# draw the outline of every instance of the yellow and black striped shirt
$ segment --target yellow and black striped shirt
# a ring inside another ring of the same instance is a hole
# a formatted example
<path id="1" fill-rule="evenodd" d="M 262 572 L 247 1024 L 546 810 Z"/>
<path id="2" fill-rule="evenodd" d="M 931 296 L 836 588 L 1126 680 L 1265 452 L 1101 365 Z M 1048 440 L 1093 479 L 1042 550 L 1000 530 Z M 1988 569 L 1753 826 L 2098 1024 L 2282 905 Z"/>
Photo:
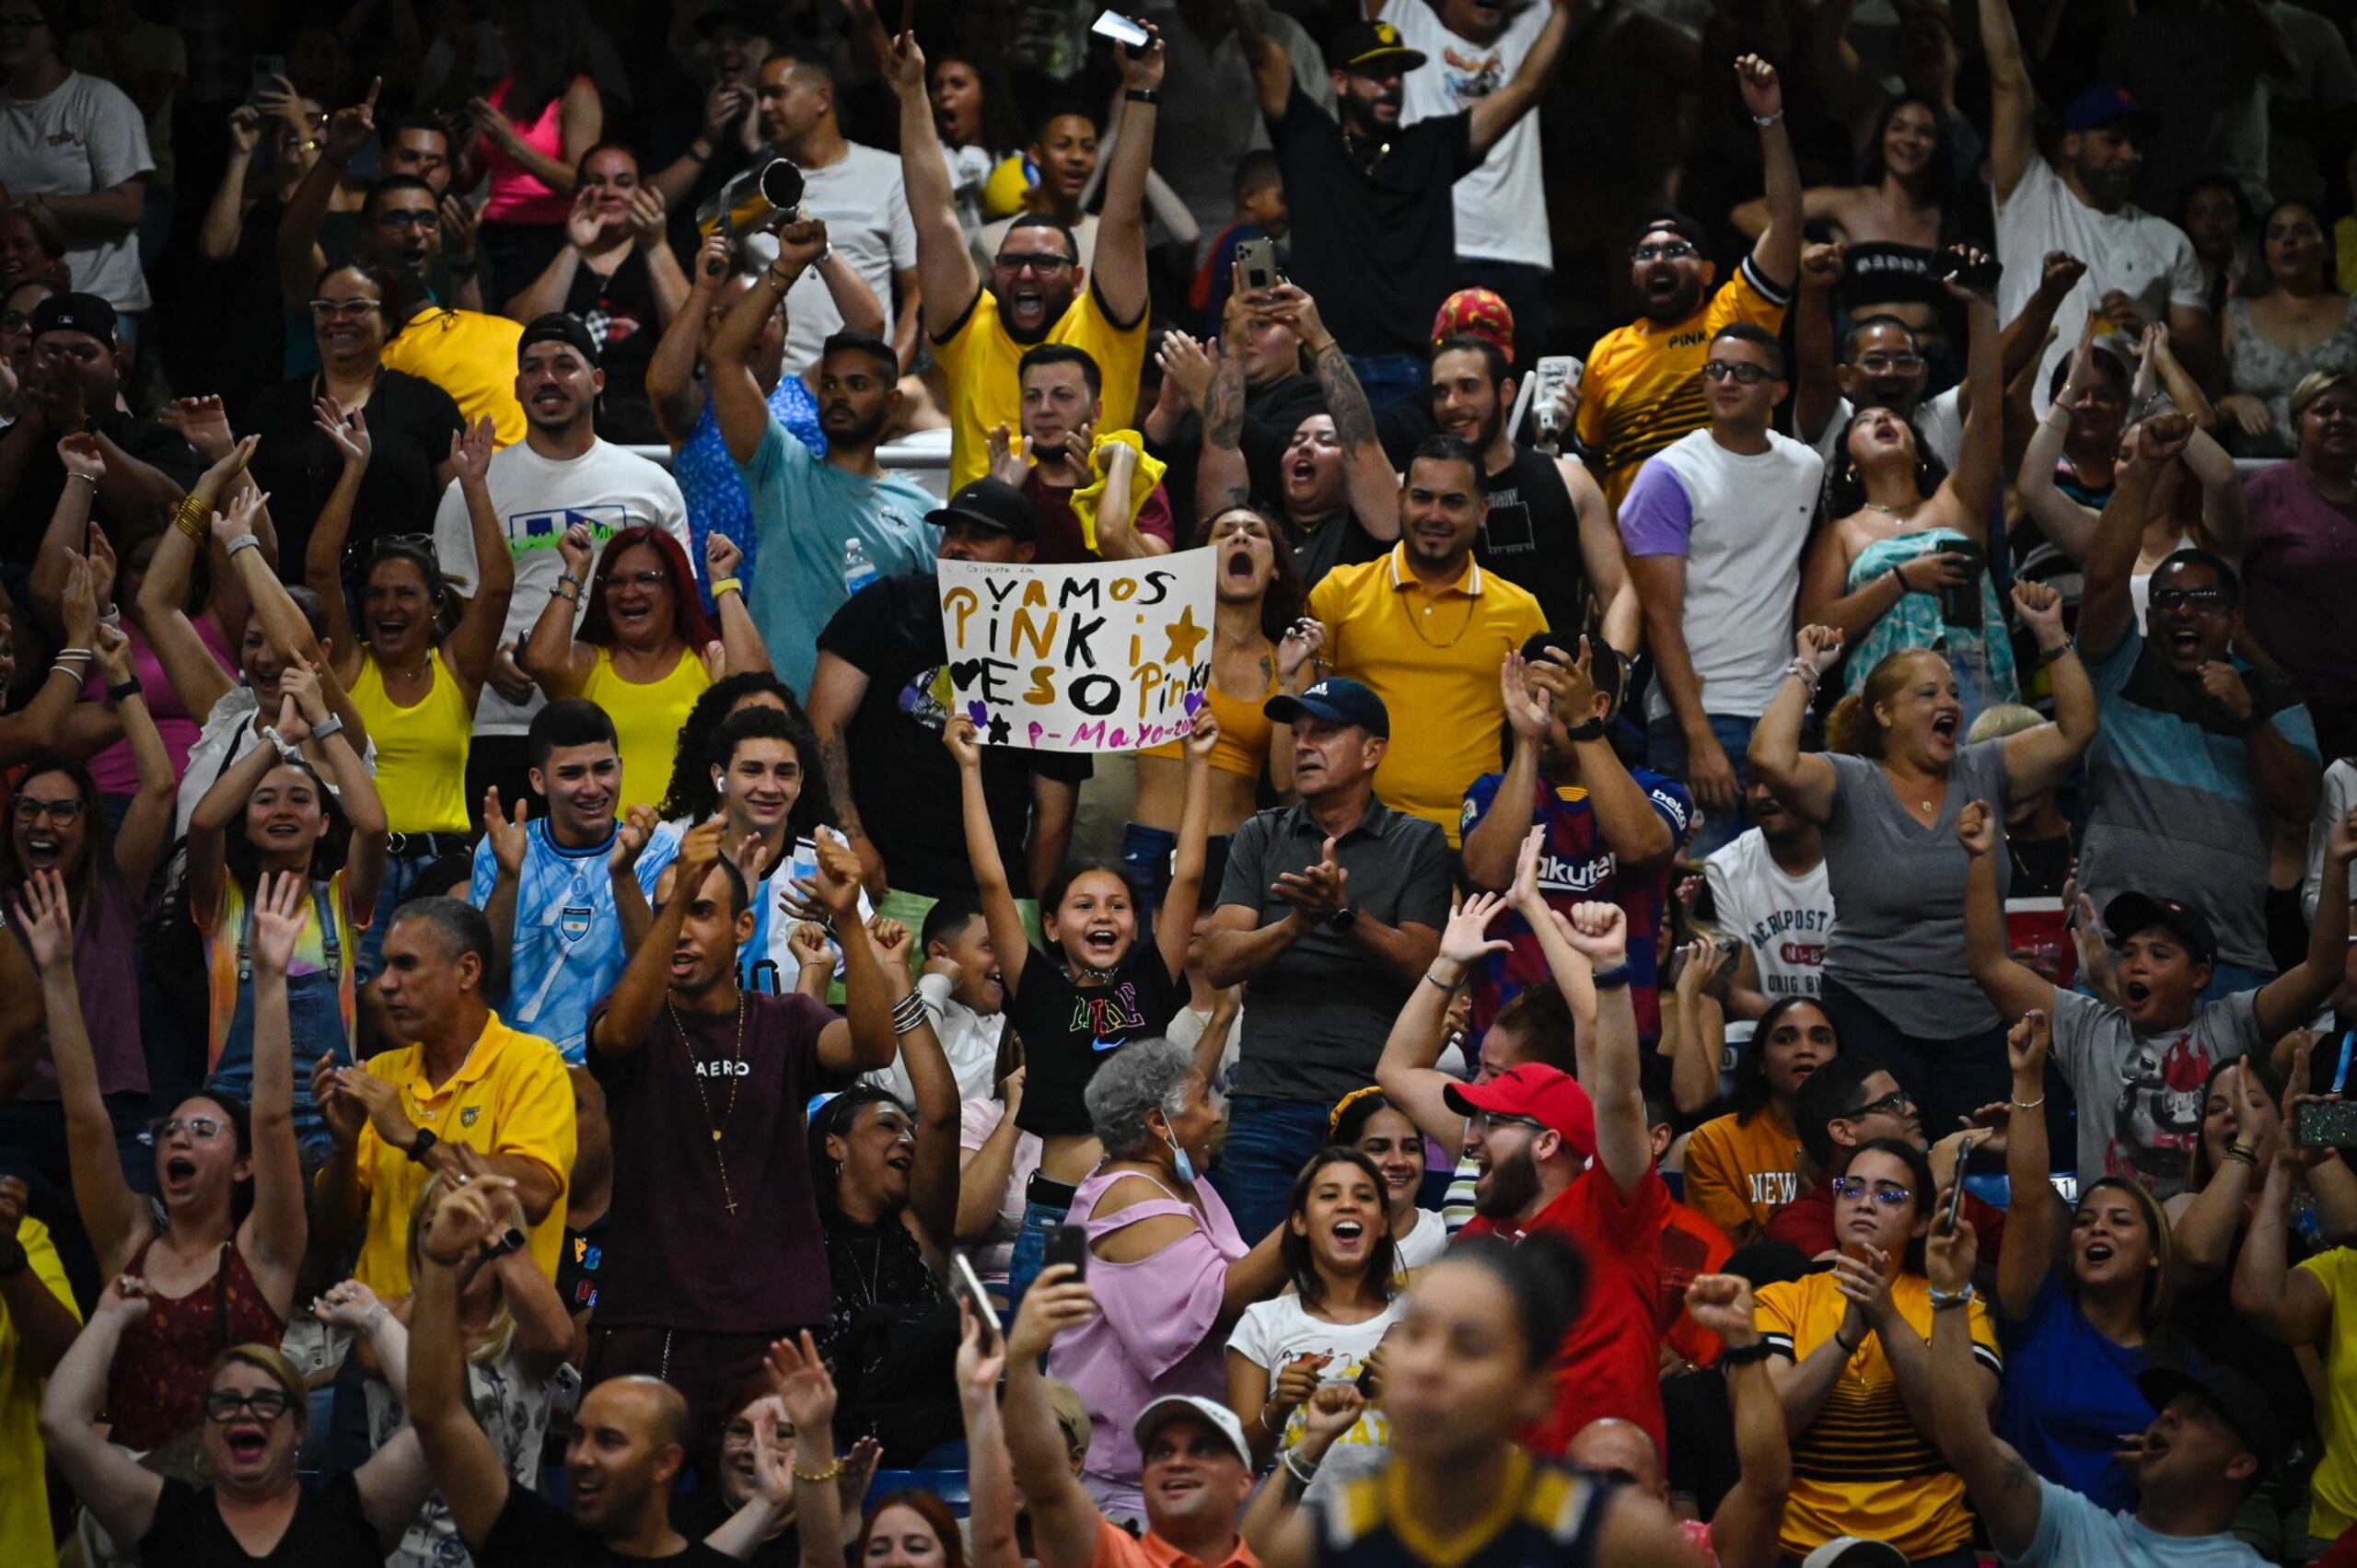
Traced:
<path id="1" fill-rule="evenodd" d="M 1933 1440 L 1915 1427 L 1878 1336 L 1869 1333 L 1844 1368 L 1813 1423 L 1792 1437 L 1794 1481 L 1782 1525 L 1781 1549 L 1797 1558 L 1844 1534 L 1889 1542 L 1911 1560 L 1946 1552 L 1970 1543 L 1973 1522 L 1962 1481 L 1950 1469 Z M 1767 1286 L 1757 1294 L 1758 1321 L 1771 1350 L 1799 1361 L 1834 1336 L 1843 1321 L 1848 1303 L 1828 1272 Z M 1933 1322 L 1927 1279 L 1904 1272 L 1893 1283 L 1892 1302 L 1907 1329 L 1927 1341 Z M 2003 1367 L 1989 1313 L 1977 1298 L 1967 1307 L 1976 1358 L 1999 1376 Z"/>

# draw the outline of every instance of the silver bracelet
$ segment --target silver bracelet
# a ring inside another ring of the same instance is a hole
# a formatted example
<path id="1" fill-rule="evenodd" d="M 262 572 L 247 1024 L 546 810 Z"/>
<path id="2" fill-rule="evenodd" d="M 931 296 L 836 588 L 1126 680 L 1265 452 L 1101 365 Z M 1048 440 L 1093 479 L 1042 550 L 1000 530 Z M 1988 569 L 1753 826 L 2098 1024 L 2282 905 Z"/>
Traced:
<path id="1" fill-rule="evenodd" d="M 1306 1487 L 1310 1484 L 1318 1471 L 1320 1462 L 1312 1462 L 1306 1471 L 1296 1462 L 1298 1448 L 1285 1450 L 1280 1461 L 1295 1481 Z"/>
<path id="2" fill-rule="evenodd" d="M 231 560 L 245 550 L 261 548 L 261 540 L 250 532 L 229 541 L 225 547 L 225 555 Z"/>
<path id="3" fill-rule="evenodd" d="M 1783 111 L 1780 110 L 1774 114 L 1763 117 L 1756 115 L 1751 117 L 1755 125 L 1763 129 L 1783 120 Z"/>
<path id="4" fill-rule="evenodd" d="M 2046 1104 L 2046 1096 L 2040 1095 L 2038 1098 L 2029 1101 L 2023 1101 L 2016 1099 L 2009 1099 L 2009 1104 L 2013 1109 L 2026 1110 L 2036 1109 Z"/>
<path id="5" fill-rule="evenodd" d="M 1461 981 L 1444 981 L 1428 970 L 1423 978 L 1427 981 L 1446 993 L 1454 994 Z"/>
<path id="6" fill-rule="evenodd" d="M 928 1021 L 928 1016 L 918 995 L 912 992 L 895 1004 L 893 1011 L 893 1026 L 896 1036 L 904 1036 L 924 1027 Z"/>
<path id="7" fill-rule="evenodd" d="M 1796 656 L 1785 668 L 1784 675 L 1801 679 L 1813 694 L 1818 691 L 1822 674 L 1805 658 Z"/>

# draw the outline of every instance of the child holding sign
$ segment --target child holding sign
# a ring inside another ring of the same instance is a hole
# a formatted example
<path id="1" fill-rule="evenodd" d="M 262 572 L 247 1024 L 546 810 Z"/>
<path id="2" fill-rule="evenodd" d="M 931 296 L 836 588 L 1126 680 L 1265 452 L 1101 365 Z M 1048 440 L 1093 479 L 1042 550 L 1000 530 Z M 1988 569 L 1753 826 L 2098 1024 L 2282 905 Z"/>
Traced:
<path id="1" fill-rule="evenodd" d="M 1076 1186 L 1103 1157 L 1082 1098 L 1090 1079 L 1110 1054 L 1133 1040 L 1157 1038 L 1188 1001 L 1183 965 L 1202 890 L 1209 810 L 1209 764 L 1219 726 L 1207 706 L 1197 713 L 1186 742 L 1185 796 L 1172 878 L 1148 943 L 1140 942 L 1141 912 L 1126 874 L 1119 863 L 1079 861 L 1067 864 L 1043 890 L 1040 907 L 1047 950 L 1029 946 L 992 828 L 982 783 L 981 741 L 971 719 L 953 714 L 943 737 L 959 767 L 966 841 L 985 920 L 1000 961 L 1009 1020 L 1025 1044 L 1026 1086 L 1017 1125 L 1044 1140 L 1039 1167 L 1029 1180 L 1026 1211 L 1009 1267 L 1009 1312 L 1043 1264 L 1047 1237 L 1067 1215 Z"/>

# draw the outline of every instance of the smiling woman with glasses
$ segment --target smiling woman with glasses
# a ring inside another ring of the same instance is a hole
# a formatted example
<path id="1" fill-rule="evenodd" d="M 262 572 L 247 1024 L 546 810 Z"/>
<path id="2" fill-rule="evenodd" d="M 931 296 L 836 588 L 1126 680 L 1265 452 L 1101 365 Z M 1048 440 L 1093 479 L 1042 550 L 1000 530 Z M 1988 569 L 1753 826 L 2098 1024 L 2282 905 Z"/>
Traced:
<path id="1" fill-rule="evenodd" d="M 1901 1139 L 1879 1137 L 1853 1147 L 1828 1179 L 1833 1197 L 1836 1256 L 1829 1271 L 1763 1286 L 1757 1295 L 1757 1319 L 1771 1355 L 1770 1369 L 1792 1436 L 1794 1480 L 1781 1531 L 1781 1551 L 1797 1560 L 1835 1538 L 1851 1534 L 1890 1543 L 1913 1562 L 1969 1563 L 1974 1522 L 1963 1487 L 1914 1413 L 1929 1406 L 1933 1374 L 1927 1345 L 1936 1312 L 1959 1311 L 1969 1317 L 1980 1395 L 1993 1407 L 2003 1366 L 1988 1308 L 1968 1289 L 1951 1297 L 1934 1293 L 1924 1272 L 1922 1239 L 1940 1214 L 1931 1165 L 1921 1148 Z"/>

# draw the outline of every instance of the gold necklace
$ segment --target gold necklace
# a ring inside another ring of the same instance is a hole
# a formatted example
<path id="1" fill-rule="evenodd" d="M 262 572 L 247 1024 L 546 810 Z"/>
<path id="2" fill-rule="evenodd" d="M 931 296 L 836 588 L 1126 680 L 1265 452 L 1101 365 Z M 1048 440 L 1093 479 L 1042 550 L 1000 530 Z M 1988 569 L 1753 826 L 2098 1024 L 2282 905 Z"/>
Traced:
<path id="1" fill-rule="evenodd" d="M 710 1130 L 726 1212 L 733 1215 L 737 1209 L 726 1167 L 723 1140 L 725 1127 L 731 1117 L 738 1086 L 744 1074 L 741 1070 L 747 994 L 740 986 L 737 1015 L 735 1045 L 731 1062 L 729 1095 L 722 1114 L 716 1121 L 713 1118 L 703 1082 L 702 1062 L 691 1044 L 667 990 L 666 1006 L 679 1038 Z"/>
<path id="2" fill-rule="evenodd" d="M 1479 600 L 1474 596 L 1467 595 L 1467 615 L 1456 633 L 1446 642 L 1435 642 L 1422 631 L 1421 624 L 1422 614 L 1411 612 L 1408 619 L 1411 628 L 1421 642 L 1437 650 L 1452 647 L 1469 631 L 1471 623 L 1478 611 Z M 1431 606 L 1427 604 L 1422 613 L 1430 614 Z"/>

